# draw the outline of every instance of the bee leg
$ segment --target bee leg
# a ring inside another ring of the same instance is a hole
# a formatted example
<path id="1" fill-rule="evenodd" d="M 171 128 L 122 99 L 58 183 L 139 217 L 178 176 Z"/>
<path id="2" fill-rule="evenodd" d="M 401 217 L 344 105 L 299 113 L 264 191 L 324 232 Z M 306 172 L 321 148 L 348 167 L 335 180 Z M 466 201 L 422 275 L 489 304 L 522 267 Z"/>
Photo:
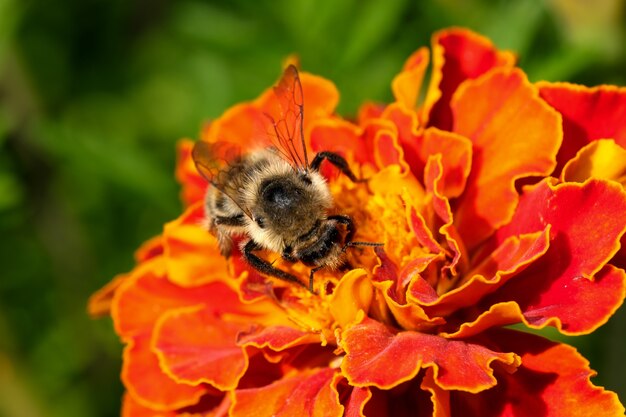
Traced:
<path id="1" fill-rule="evenodd" d="M 245 225 L 244 220 L 244 215 L 242 214 L 230 217 L 222 216 L 217 216 L 212 220 L 210 229 L 217 239 L 221 254 L 228 259 L 232 252 L 232 240 L 228 231 L 223 228 L 226 227 L 242 227 Z"/>
<path id="2" fill-rule="evenodd" d="M 239 214 L 231 217 L 221 216 L 216 216 L 214 220 L 214 224 L 217 225 L 237 227 L 238 226 L 245 226 L 244 218 L 244 214 Z"/>
<path id="3" fill-rule="evenodd" d="M 245 259 L 251 266 L 260 272 L 286 281 L 295 283 L 306 288 L 306 285 L 301 282 L 298 278 L 293 275 L 274 267 L 266 260 L 262 259 L 252 252 L 262 249 L 257 243 L 250 239 L 245 245 L 242 252 Z M 309 284 L 309 289 L 312 292 Z"/>
<path id="4" fill-rule="evenodd" d="M 342 252 L 346 251 L 348 247 L 364 246 L 375 247 L 380 247 L 385 245 L 379 242 L 368 242 L 352 241 L 355 231 L 354 224 L 350 216 L 346 215 L 333 215 L 328 217 L 328 219 L 337 221 L 342 224 L 346 225 L 347 232 L 344 245 L 342 248 Z"/>
<path id="5" fill-rule="evenodd" d="M 320 266 L 313 268 L 310 272 L 308 289 L 311 293 L 316 294 L 316 293 L 313 289 L 314 275 L 317 271 L 323 268 L 323 266 Z"/>
<path id="6" fill-rule="evenodd" d="M 350 216 L 346 215 L 332 215 L 327 217 L 330 220 L 335 220 L 342 224 L 346 226 L 347 233 L 345 238 L 345 242 L 341 252 L 345 252 L 346 248 L 351 244 L 355 231 L 354 225 L 353 221 Z"/>
<path id="7" fill-rule="evenodd" d="M 310 165 L 310 168 L 315 171 L 319 171 L 319 169 L 323 160 L 326 160 L 332 164 L 336 167 L 345 175 L 355 183 L 368 181 L 365 179 L 361 179 L 357 178 L 350 168 L 346 160 L 340 155 L 336 153 L 327 151 L 324 151 L 317 154 Z"/>

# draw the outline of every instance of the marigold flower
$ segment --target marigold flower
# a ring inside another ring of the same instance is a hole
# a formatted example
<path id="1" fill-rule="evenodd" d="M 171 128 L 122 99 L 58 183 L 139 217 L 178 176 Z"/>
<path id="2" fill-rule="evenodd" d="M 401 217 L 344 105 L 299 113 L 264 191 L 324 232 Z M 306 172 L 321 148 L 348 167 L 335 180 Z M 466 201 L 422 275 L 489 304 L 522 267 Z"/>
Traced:
<path id="1" fill-rule="evenodd" d="M 391 84 L 396 101 L 387 105 L 364 104 L 355 124 L 334 114 L 339 94 L 328 80 L 301 73 L 305 104 L 304 135 L 312 151 L 330 150 L 341 154 L 370 181 L 359 185 L 325 170 L 338 213 L 350 214 L 358 227 L 356 240 L 384 242 L 383 247 L 348 250 L 349 271 L 319 271 L 316 275 L 317 296 L 298 286 L 262 276 L 236 254 L 227 261 L 220 254 L 216 239 L 202 227 L 204 183 L 190 159 L 191 141 L 180 142 L 177 178 L 181 180 L 186 211 L 137 252 L 137 266 L 92 297 L 90 308 L 94 314 L 111 313 L 116 331 L 125 344 L 122 378 L 127 391 L 122 416 L 400 416 L 619 416 L 625 410 L 614 393 L 592 385 L 589 364 L 573 347 L 505 327 L 516 322 L 537 330 L 549 325 L 568 335 L 588 334 L 606 322 L 622 303 L 626 294 L 624 234 L 626 230 L 626 89 L 609 86 L 590 88 L 563 83 L 530 83 L 510 52 L 498 51 L 489 40 L 461 28 L 436 32 L 432 42 L 432 75 L 422 103 L 417 101 L 430 54 L 424 47 L 413 54 Z M 255 101 L 235 106 L 203 130 L 201 140 L 214 142 L 225 138 L 246 148 L 253 146 L 254 114 L 274 111 L 276 102 L 270 89 Z M 277 264 L 306 281 L 309 269 L 277 260 Z"/>

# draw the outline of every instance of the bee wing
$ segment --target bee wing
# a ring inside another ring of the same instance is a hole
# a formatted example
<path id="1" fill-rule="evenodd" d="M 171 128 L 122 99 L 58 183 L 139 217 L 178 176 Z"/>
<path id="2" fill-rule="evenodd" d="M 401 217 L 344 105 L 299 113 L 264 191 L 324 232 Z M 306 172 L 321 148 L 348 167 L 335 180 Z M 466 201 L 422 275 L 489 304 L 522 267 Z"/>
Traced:
<path id="1" fill-rule="evenodd" d="M 220 191 L 234 202 L 242 211 L 247 217 L 252 218 L 250 211 L 241 206 L 233 194 L 233 191 L 228 188 L 223 186 L 226 174 L 225 170 L 228 166 L 228 162 L 241 157 L 241 149 L 235 144 L 223 142 L 211 143 L 204 141 L 197 141 L 192 150 L 192 158 L 198 172 L 214 187 Z"/>
<path id="2" fill-rule="evenodd" d="M 304 110 L 303 91 L 297 69 L 294 65 L 289 65 L 285 70 L 281 78 L 273 90 L 279 105 L 279 119 L 274 119 L 270 114 L 265 114 L 269 121 L 270 125 L 268 131 L 268 135 L 284 159 L 291 163 L 294 168 L 303 170 L 307 170 L 309 164 L 304 136 L 303 125 Z"/>

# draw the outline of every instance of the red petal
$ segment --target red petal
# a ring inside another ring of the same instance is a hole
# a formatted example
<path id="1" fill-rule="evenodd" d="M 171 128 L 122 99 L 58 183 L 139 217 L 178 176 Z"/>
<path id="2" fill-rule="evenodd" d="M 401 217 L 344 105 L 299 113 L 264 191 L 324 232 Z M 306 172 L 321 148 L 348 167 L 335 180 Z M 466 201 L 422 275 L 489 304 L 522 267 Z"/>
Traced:
<path id="1" fill-rule="evenodd" d="M 244 417 L 253 416 L 257 417 L 270 416 L 274 417 L 309 416 L 323 417 L 342 416 L 343 408 L 339 401 L 337 389 L 337 384 L 340 378 L 334 369 L 327 368 L 304 372 L 280 380 L 264 387 L 248 389 L 236 390 L 233 395 L 233 404 L 229 414 L 234 417 L 240 416 Z"/>
<path id="2" fill-rule="evenodd" d="M 471 139 L 474 145 L 472 169 L 465 192 L 461 197 L 455 217 L 455 221 L 468 249 L 472 249 L 495 230 L 510 220 L 517 205 L 518 195 L 515 189 L 514 181 L 519 178 L 536 175 L 547 175 L 554 169 L 556 154 L 561 143 L 560 116 L 538 97 L 537 91 L 520 70 L 495 70 L 477 80 L 468 81 L 460 87 L 451 105 L 455 116 L 454 131 Z"/>
<path id="3" fill-rule="evenodd" d="M 197 171 L 191 155 L 194 143 L 189 140 L 181 140 L 178 144 L 177 148 L 178 154 L 175 174 L 176 178 L 182 187 L 181 197 L 185 205 L 189 206 L 195 203 L 203 200 L 207 187 L 207 182 L 200 175 Z"/>
<path id="4" fill-rule="evenodd" d="M 568 183 L 557 185 L 544 181 L 533 187 L 526 188 L 512 222 L 498 233 L 499 238 L 540 230 L 551 224 L 551 246 L 546 254 L 485 302 L 490 303 L 513 300 L 519 304 L 527 320 L 534 325 L 541 327 L 546 324 L 557 326 L 569 334 L 587 333 L 604 323 L 623 302 L 626 284 L 623 270 L 604 267 L 610 258 L 618 251 L 620 238 L 626 230 L 626 193 L 619 184 L 598 180 L 591 180 L 584 183 Z"/>
<path id="5" fill-rule="evenodd" d="M 569 346 L 552 342 L 537 336 L 508 330 L 500 330 L 489 335 L 491 341 L 496 343 L 504 350 L 512 350 L 521 355 L 522 364 L 514 374 L 499 374 L 499 384 L 494 389 L 474 395 L 458 392 L 451 393 L 451 415 L 490 417 L 558 417 L 562 416 L 575 417 L 597 416 L 610 417 L 623 416 L 624 408 L 615 394 L 593 385 L 589 378 L 596 374 L 588 368 L 588 362 Z"/>
<path id="6" fill-rule="evenodd" d="M 163 235 L 163 241 L 166 267 L 169 279 L 176 284 L 187 287 L 200 285 L 214 281 L 223 281 L 228 279 L 232 276 L 230 271 L 228 262 L 221 256 L 216 238 L 200 225 L 204 219 L 204 209 L 202 203 L 198 203 L 188 208 L 179 218 L 165 225 Z"/>
<path id="7" fill-rule="evenodd" d="M 431 79 L 424 105 L 424 113 L 430 117 L 429 125 L 445 130 L 451 130 L 453 117 L 450 107 L 450 101 L 456 89 L 464 80 L 476 78 L 494 68 L 501 67 L 511 68 L 516 60 L 511 52 L 499 52 L 488 39 L 468 30 L 462 29 L 447 29 L 436 33 L 433 37 L 432 42 L 433 65 Z"/>
<path id="8" fill-rule="evenodd" d="M 351 392 L 346 405 L 345 410 L 344 417 L 365 417 L 364 412 L 365 406 L 372 396 L 371 390 L 367 387 L 354 387 Z"/>
<path id="9" fill-rule="evenodd" d="M 423 290 L 419 287 L 410 286 L 407 298 L 412 302 L 422 306 L 430 317 L 441 316 L 446 316 L 459 309 L 475 305 L 486 295 L 494 292 L 525 269 L 548 250 L 549 243 L 548 238 L 548 230 L 544 231 L 511 237 L 505 241 L 496 249 L 492 251 L 488 257 L 466 274 L 467 282 L 459 282 L 456 288 L 434 299 L 424 294 Z"/>
<path id="10" fill-rule="evenodd" d="M 622 147 L 626 148 L 626 99 L 626 88 L 620 88 L 613 86 L 601 86 L 592 88 L 568 83 L 557 83 L 539 82 L 537 86 L 542 97 L 563 116 L 564 141 L 558 155 L 557 175 L 564 164 L 574 156 L 578 150 L 593 140 L 602 139 L 613 139 Z"/>
<path id="11" fill-rule="evenodd" d="M 207 383 L 220 390 L 225 391 L 234 389 L 247 368 L 248 364 L 248 357 L 242 348 L 237 345 L 237 337 L 238 333 L 249 326 L 229 322 L 222 318 L 216 316 L 202 307 L 189 307 L 178 309 L 173 309 L 162 315 L 156 325 L 152 340 L 152 346 L 160 361 L 163 370 L 176 382 L 192 385 Z"/>
<path id="12" fill-rule="evenodd" d="M 124 350 L 122 372 L 121 377 L 126 388 L 132 397 L 143 406 L 156 410 L 172 410 L 191 405 L 196 404 L 203 395 L 207 392 L 207 388 L 200 386 L 193 386 L 176 382 L 166 375 L 161 369 L 156 355 L 150 350 L 148 337 L 142 336 L 131 340 Z"/>
<path id="13" fill-rule="evenodd" d="M 461 390 L 471 392 L 479 392 L 497 384 L 493 375 L 492 362 L 498 362 L 506 368 L 515 368 L 519 363 L 517 356 L 511 353 L 498 353 L 476 344 L 459 341 L 450 341 L 438 336 L 410 331 L 396 333 L 382 324 L 366 317 L 361 323 L 346 330 L 343 335 L 342 346 L 347 353 L 341 366 L 343 373 L 353 386 L 373 386 L 383 389 L 389 389 L 414 378 L 422 368 L 435 368 L 436 381 L 439 386 L 445 389 Z"/>
<path id="14" fill-rule="evenodd" d="M 320 339 L 319 335 L 302 331 L 297 329 L 285 326 L 271 326 L 260 330 L 239 334 L 237 342 L 239 346 L 253 346 L 260 349 L 264 348 L 268 348 L 274 351 L 281 351 L 296 346 L 312 343 L 320 343 Z"/>

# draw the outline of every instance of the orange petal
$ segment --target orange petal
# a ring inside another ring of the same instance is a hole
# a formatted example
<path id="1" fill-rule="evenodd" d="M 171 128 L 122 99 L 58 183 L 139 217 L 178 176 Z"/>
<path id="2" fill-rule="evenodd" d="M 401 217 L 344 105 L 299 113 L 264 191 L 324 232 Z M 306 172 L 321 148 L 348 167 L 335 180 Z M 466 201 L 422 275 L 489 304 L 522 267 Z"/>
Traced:
<path id="1" fill-rule="evenodd" d="M 262 112 L 257 105 L 249 103 L 243 103 L 234 106 L 229 109 L 219 118 L 214 121 L 202 131 L 201 139 L 210 143 L 223 142 L 238 145 L 242 150 L 247 151 L 262 146 L 268 145 L 270 141 L 264 129 L 264 117 Z M 272 94 L 270 90 L 265 94 Z"/>
<path id="2" fill-rule="evenodd" d="M 385 108 L 385 105 L 378 103 L 369 102 L 365 102 L 358 110 L 357 119 L 359 125 L 362 126 L 366 125 L 368 121 L 380 118 Z"/>
<path id="3" fill-rule="evenodd" d="M 187 287 L 196 286 L 215 281 L 226 281 L 232 278 L 228 262 L 221 256 L 216 238 L 200 225 L 204 218 L 204 209 L 202 203 L 197 203 L 188 208 L 179 218 L 165 225 L 163 235 L 163 241 L 166 267 L 169 279 L 176 284 Z"/>
<path id="4" fill-rule="evenodd" d="M 234 417 L 243 416 L 267 417 L 309 416 L 322 417 L 343 416 L 343 407 L 340 403 L 337 388 L 337 384 L 341 378 L 333 369 L 323 368 L 299 373 L 285 378 L 263 387 L 237 390 L 232 395 L 233 404 L 230 410 L 230 415 Z"/>
<path id="5" fill-rule="evenodd" d="M 412 54 L 405 63 L 402 70 L 392 81 L 392 91 L 397 102 L 410 109 L 415 109 L 421 88 L 421 87 L 428 63 L 428 48 L 422 47 Z"/>
<path id="6" fill-rule="evenodd" d="M 116 331 L 124 340 L 134 336 L 151 333 L 156 320 L 169 309 L 197 305 L 209 305 L 217 312 L 223 312 L 238 311 L 240 305 L 236 292 L 223 283 L 217 282 L 189 289 L 182 288 L 173 284 L 168 280 L 156 274 L 150 265 L 140 265 L 125 282 L 121 285 L 114 298 L 112 306 L 112 315 Z"/>
<path id="7" fill-rule="evenodd" d="M 420 151 L 418 139 L 415 132 L 418 130 L 418 122 L 416 113 L 409 109 L 398 103 L 393 103 L 387 106 L 382 116 L 384 120 L 392 121 L 395 128 L 392 135 L 393 143 L 378 142 L 378 153 L 385 154 L 384 146 L 392 146 L 401 148 L 398 157 L 398 161 L 386 160 L 387 165 L 391 163 L 397 163 L 405 167 L 407 164 L 417 178 L 421 178 L 421 173 L 419 169 L 422 166 L 419 154 Z M 381 167 L 387 166 L 383 164 Z"/>
<path id="8" fill-rule="evenodd" d="M 550 248 L 542 257 L 484 301 L 488 305 L 504 301 L 516 301 L 520 306 L 527 320 L 535 326 L 554 325 L 569 334 L 588 333 L 607 321 L 623 301 L 626 289 L 623 270 L 605 266 L 619 248 L 619 242 L 626 230 L 626 193 L 618 183 L 592 179 L 583 183 L 569 183 L 554 185 L 555 181 L 544 181 L 532 187 L 525 188 L 517 211 L 511 223 L 497 233 L 499 238 L 540 230 L 550 224 Z"/>
<path id="9" fill-rule="evenodd" d="M 477 80 L 468 81 L 459 88 L 451 104 L 455 116 L 454 131 L 469 138 L 474 146 L 472 169 L 465 192 L 460 199 L 455 217 L 455 223 L 467 246 L 470 250 L 487 237 L 496 229 L 510 220 L 517 205 L 518 197 L 514 183 L 516 179 L 536 175 L 545 176 L 554 170 L 556 156 L 562 137 L 560 116 L 540 99 L 536 90 L 521 70 L 495 70 Z"/>
<path id="10" fill-rule="evenodd" d="M 141 336 L 132 339 L 124 349 L 123 360 L 123 365 L 121 377 L 124 384 L 130 395 L 142 406 L 159 411 L 172 410 L 196 404 L 208 390 L 202 386 L 192 386 L 174 381 L 161 370 L 157 357 L 150 349 L 148 336 Z"/>
<path id="11" fill-rule="evenodd" d="M 504 350 L 513 350 L 521 356 L 522 364 L 515 373 L 508 375 L 503 373 L 499 375 L 499 384 L 491 390 L 472 395 L 460 392 L 451 392 L 451 415 L 466 415 L 490 417 L 548 417 L 557 416 L 580 417 L 594 416 L 613 417 L 624 416 L 624 409 L 616 394 L 593 385 L 589 379 L 596 374 L 589 367 L 588 362 L 573 348 L 567 345 L 555 343 L 534 335 L 508 330 L 501 330 L 489 334 L 490 340 Z"/>
<path id="12" fill-rule="evenodd" d="M 178 154 L 175 175 L 182 188 L 181 195 L 182 200 L 185 206 L 189 206 L 197 202 L 202 201 L 208 184 L 200 175 L 197 171 L 191 155 L 194 144 L 192 140 L 182 140 L 178 142 L 177 149 Z"/>
<path id="13" fill-rule="evenodd" d="M 414 378 L 422 368 L 434 368 L 436 384 L 447 390 L 461 390 L 476 393 L 494 386 L 497 382 L 493 374 L 492 363 L 496 362 L 508 369 L 513 369 L 519 365 L 519 359 L 515 354 L 495 352 L 480 345 L 459 341 L 452 341 L 433 335 L 410 331 L 395 333 L 383 324 L 365 317 L 361 323 L 350 328 L 343 333 L 342 346 L 346 353 L 341 369 L 352 386 L 373 386 L 383 389 L 389 389 Z"/>
<path id="14" fill-rule="evenodd" d="M 87 307 L 88 314 L 94 318 L 105 316 L 110 314 L 113 297 L 115 293 L 122 283 L 127 279 L 128 275 L 126 274 L 121 274 L 117 276 L 103 287 L 90 296 Z"/>
<path id="15" fill-rule="evenodd" d="M 393 165 L 400 165 L 403 172 L 409 171 L 409 167 L 406 161 L 403 149 L 399 142 L 396 126 L 388 120 L 380 119 L 376 119 L 367 123 L 364 127 L 363 137 L 366 147 L 372 151 L 373 158 L 370 157 L 380 169 Z"/>
<path id="16" fill-rule="evenodd" d="M 206 395 L 202 397 L 198 404 L 180 409 L 175 411 L 159 411 L 142 406 L 131 395 L 127 394 L 123 396 L 121 417 L 213 417 L 226 417 L 230 403 L 228 397 L 223 395 Z"/>
<path id="17" fill-rule="evenodd" d="M 332 115 L 339 101 L 339 93 L 335 85 L 330 81 L 324 78 L 305 72 L 300 72 L 299 75 L 302 87 L 304 103 L 304 115 L 303 126 L 305 137 L 309 137 L 313 126 L 323 119 Z M 253 103 L 261 112 L 273 116 L 276 120 L 280 120 L 280 112 L 277 99 L 272 89 L 268 89 Z"/>
<path id="18" fill-rule="evenodd" d="M 372 156 L 366 147 L 366 143 L 361 137 L 362 132 L 360 128 L 349 122 L 336 118 L 329 118 L 322 121 L 314 126 L 311 135 L 311 147 L 314 152 L 329 151 L 337 153 L 343 156 L 349 161 L 356 161 L 362 163 L 373 162 Z"/>
<path id="19" fill-rule="evenodd" d="M 583 182 L 591 177 L 616 181 L 626 187 L 626 149 L 610 139 L 602 139 L 593 141 L 579 150 L 575 157 L 567 162 L 563 169 L 561 176 L 561 181 Z"/>
<path id="20" fill-rule="evenodd" d="M 439 334 L 444 337 L 453 339 L 458 338 L 466 338 L 477 335 L 491 328 L 504 326 L 518 323 L 525 322 L 521 308 L 514 302 L 503 302 L 491 306 L 488 310 L 482 313 L 475 319 L 464 323 L 453 333 L 443 332 Z"/>
<path id="21" fill-rule="evenodd" d="M 542 98 L 562 115 L 564 136 L 563 145 L 559 151 L 558 160 L 557 175 L 568 160 L 574 157 L 577 151 L 593 140 L 602 139 L 614 139 L 617 144 L 626 149 L 626 127 L 624 123 L 626 119 L 626 88 L 605 85 L 596 87 L 589 87 L 567 83 L 555 83 L 541 82 L 537 84 Z"/>
<path id="22" fill-rule="evenodd" d="M 162 315 L 156 323 L 152 339 L 152 348 L 158 357 L 163 371 L 176 382 L 195 386 L 203 383 L 207 383 L 220 390 L 225 391 L 234 389 L 248 367 L 248 357 L 244 350 L 237 345 L 237 334 L 249 326 L 232 323 L 221 317 L 216 316 L 201 306 L 194 306 L 177 309 L 172 309 Z"/>
<path id="23" fill-rule="evenodd" d="M 451 277 L 456 277 L 458 273 L 457 268 L 457 264 L 462 271 L 467 269 L 468 256 L 465 247 L 453 222 L 452 212 L 448 198 L 441 193 L 441 183 L 443 176 L 442 154 L 436 154 L 429 157 L 424 171 L 424 182 L 428 192 L 432 199 L 432 205 L 435 212 L 443 224 L 438 230 L 440 234 L 444 236 L 451 253 L 452 253 L 452 258 L 444 268 L 450 271 Z M 438 282 L 437 292 L 442 293 L 447 292 L 452 282 L 443 279 Z"/>
<path id="24" fill-rule="evenodd" d="M 432 368 L 426 369 L 426 371 L 423 379 L 420 388 L 426 391 L 430 392 L 433 405 L 432 417 L 447 417 L 451 416 L 450 407 L 450 391 L 445 390 L 438 386 L 436 382 L 434 372 Z"/>
<path id="25" fill-rule="evenodd" d="M 451 130 L 453 116 L 450 106 L 450 102 L 456 89 L 464 80 L 477 78 L 495 67 L 512 68 L 515 62 L 515 56 L 507 51 L 499 52 L 490 40 L 469 30 L 457 28 L 453 28 L 440 31 L 434 34 L 432 40 L 432 56 L 433 62 L 431 78 L 423 108 L 423 120 L 429 120 L 429 125 L 445 130 Z"/>
<path id="26" fill-rule="evenodd" d="M 460 196 L 465 188 L 470 171 L 472 159 L 472 143 L 466 138 L 462 136 L 451 132 L 447 132 L 434 128 L 429 128 L 422 132 L 422 137 L 418 139 L 420 158 L 424 167 L 430 156 L 441 155 L 441 162 L 443 171 L 439 186 L 440 191 L 443 196 L 450 198 Z"/>
<path id="27" fill-rule="evenodd" d="M 331 297 L 329 309 L 334 318 L 341 327 L 345 327 L 352 323 L 356 318 L 359 311 L 367 312 L 371 304 L 374 294 L 372 284 L 366 271 L 362 269 L 355 269 L 345 274 L 339 282 Z"/>
<path id="28" fill-rule="evenodd" d="M 136 251 L 134 255 L 135 260 L 139 263 L 146 261 L 155 257 L 163 254 L 163 239 L 161 235 L 157 235 L 142 244 Z"/>

